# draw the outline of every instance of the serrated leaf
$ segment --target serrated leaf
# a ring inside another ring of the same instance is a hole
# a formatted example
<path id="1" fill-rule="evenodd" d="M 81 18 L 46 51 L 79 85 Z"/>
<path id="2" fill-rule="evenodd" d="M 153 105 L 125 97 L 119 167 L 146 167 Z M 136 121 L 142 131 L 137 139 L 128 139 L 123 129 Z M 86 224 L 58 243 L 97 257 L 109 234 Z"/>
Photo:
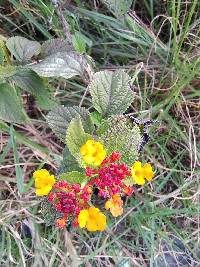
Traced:
<path id="1" fill-rule="evenodd" d="M 83 38 L 82 39 L 82 35 L 78 32 L 76 32 L 72 37 L 72 43 L 74 48 L 78 53 L 82 54 L 86 52 L 86 44 Z"/>
<path id="2" fill-rule="evenodd" d="M 66 141 L 67 146 L 72 155 L 78 160 L 80 160 L 80 148 L 85 144 L 87 140 L 92 139 L 93 139 L 91 135 L 86 133 L 85 133 L 80 117 L 76 118 L 71 121 L 67 130 Z"/>
<path id="3" fill-rule="evenodd" d="M 74 106 L 70 107 L 58 106 L 56 107 L 50 111 L 46 117 L 47 122 L 50 127 L 53 131 L 61 140 L 61 141 L 65 142 L 67 129 L 71 120 L 77 117 L 78 116 L 80 116 L 84 129 L 87 133 L 91 133 L 94 129 L 90 118 L 90 113 L 83 107 Z"/>
<path id="4" fill-rule="evenodd" d="M 117 114 L 121 114 L 126 111 L 132 102 L 134 98 L 134 94 L 131 89 L 129 83 L 130 83 L 130 79 L 129 75 L 122 70 L 118 70 L 114 72 L 110 71 L 101 71 L 96 73 L 89 87 L 92 97 L 92 102 L 95 109 L 105 117 Z"/>
<path id="5" fill-rule="evenodd" d="M 71 78 L 78 75 L 82 76 L 84 72 L 87 65 L 87 61 L 84 57 L 73 52 L 59 52 L 57 53 L 52 55 L 45 58 L 44 60 L 37 64 L 28 67 L 33 70 L 39 75 L 43 77 L 63 77 L 67 79 Z"/>
<path id="6" fill-rule="evenodd" d="M 121 1 L 117 0 L 101 0 L 114 15 L 118 18 L 120 18 L 127 13 L 127 12 L 130 8 L 132 4 L 133 0 L 125 0 Z"/>
<path id="7" fill-rule="evenodd" d="M 54 104 L 55 106 L 55 101 L 51 100 L 50 94 L 46 87 L 45 88 L 44 82 L 35 72 L 29 69 L 21 68 L 13 75 L 13 76 L 9 78 L 9 80 L 14 81 L 17 86 L 26 91 L 34 95 L 37 101 L 39 106 L 43 109 L 47 110 L 51 109 Z"/>
<path id="8" fill-rule="evenodd" d="M 76 184 L 74 183 L 82 184 L 88 180 L 88 177 L 84 176 L 86 175 L 77 171 L 71 171 L 73 172 L 63 173 L 59 178 L 59 180 L 64 180 L 71 184 Z"/>
<path id="9" fill-rule="evenodd" d="M 31 41 L 23 37 L 17 36 L 7 39 L 6 44 L 6 45 L 11 54 L 14 55 L 17 60 L 23 62 L 30 60 L 34 55 L 38 55 L 40 53 L 41 47 L 40 43 L 39 43 L 36 41 Z"/>
<path id="10" fill-rule="evenodd" d="M 135 125 L 133 125 L 130 119 L 122 115 L 118 116 L 113 116 L 101 123 L 101 125 L 98 130 L 97 132 L 101 141 L 105 146 L 107 150 L 107 153 L 110 154 L 115 151 L 117 151 L 121 153 L 122 154 L 121 161 L 125 163 L 130 167 L 136 159 L 138 155 L 138 150 L 141 140 L 141 136 L 139 127 Z"/>
<path id="11" fill-rule="evenodd" d="M 41 46 L 41 55 L 42 57 L 46 57 L 57 53 L 60 52 L 68 52 L 73 50 L 73 48 L 70 42 L 61 38 L 57 38 L 55 39 L 51 39 L 44 42 Z"/>
<path id="12" fill-rule="evenodd" d="M 27 117 L 24 110 L 22 106 L 19 98 L 17 95 L 15 88 L 11 87 L 9 84 L 5 83 L 0 83 L 0 119 L 4 120 L 8 122 L 21 123 L 23 123 L 27 121 Z"/>

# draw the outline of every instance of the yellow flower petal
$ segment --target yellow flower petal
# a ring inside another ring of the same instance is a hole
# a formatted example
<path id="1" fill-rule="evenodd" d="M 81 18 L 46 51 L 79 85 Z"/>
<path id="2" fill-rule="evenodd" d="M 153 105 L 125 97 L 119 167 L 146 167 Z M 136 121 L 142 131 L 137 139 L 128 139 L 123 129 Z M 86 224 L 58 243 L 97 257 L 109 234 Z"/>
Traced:
<path id="1" fill-rule="evenodd" d="M 140 161 L 136 161 L 133 165 L 133 168 L 136 170 L 138 170 L 142 168 L 142 163 Z"/>
<path id="2" fill-rule="evenodd" d="M 52 188 L 52 186 L 48 185 L 50 186 L 46 186 L 41 188 L 36 188 L 35 191 L 36 195 L 39 196 L 43 196 L 48 195 L 49 191 L 50 192 Z"/>
<path id="3" fill-rule="evenodd" d="M 102 213 L 100 211 L 98 218 L 98 230 L 100 231 L 104 231 L 106 227 L 106 216 Z"/>
<path id="4" fill-rule="evenodd" d="M 81 210 L 78 216 L 78 221 L 79 225 L 81 228 L 85 227 L 89 216 L 88 211 L 89 210 L 84 210 L 86 209 L 82 210 Z"/>
<path id="5" fill-rule="evenodd" d="M 108 210 L 112 207 L 112 203 L 111 200 L 108 200 L 105 204 L 105 209 Z"/>
<path id="6" fill-rule="evenodd" d="M 149 163 L 145 163 L 143 167 L 144 171 L 144 177 L 149 181 L 151 181 L 154 175 L 154 173 L 152 169 L 152 167 Z"/>
<path id="7" fill-rule="evenodd" d="M 134 182 L 138 185 L 144 185 L 145 183 L 145 178 L 144 180 L 143 176 L 132 175 Z"/>

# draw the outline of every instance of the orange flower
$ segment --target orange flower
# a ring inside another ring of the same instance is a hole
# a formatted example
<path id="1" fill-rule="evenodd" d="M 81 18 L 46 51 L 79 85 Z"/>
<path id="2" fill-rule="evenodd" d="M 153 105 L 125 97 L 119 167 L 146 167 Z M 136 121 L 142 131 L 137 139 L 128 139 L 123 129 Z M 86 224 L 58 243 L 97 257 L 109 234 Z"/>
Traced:
<path id="1" fill-rule="evenodd" d="M 67 216 L 64 215 L 64 216 L 56 220 L 56 226 L 60 228 L 64 228 L 66 226 Z"/>
<path id="2" fill-rule="evenodd" d="M 117 217 L 123 214 L 123 202 L 120 196 L 121 195 L 116 194 L 112 196 L 105 204 L 105 208 L 106 210 L 110 209 L 111 214 L 115 217 Z"/>

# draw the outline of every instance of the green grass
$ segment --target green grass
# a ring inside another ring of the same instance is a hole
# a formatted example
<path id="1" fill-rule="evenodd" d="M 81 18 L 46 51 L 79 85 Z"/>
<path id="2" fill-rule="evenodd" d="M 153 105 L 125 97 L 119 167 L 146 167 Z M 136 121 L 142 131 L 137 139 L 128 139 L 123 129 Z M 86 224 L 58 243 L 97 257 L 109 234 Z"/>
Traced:
<path id="1" fill-rule="evenodd" d="M 45 226 L 41 217 L 39 200 L 34 196 L 31 177 L 32 170 L 45 163 L 54 170 L 60 162 L 61 146 L 49 131 L 44 121 L 40 127 L 43 117 L 33 116 L 32 121 L 35 130 L 31 132 L 29 127 L 21 128 L 0 123 L 2 152 L 0 156 L 0 226 L 0 266 L 139 266 L 154 266 L 155 258 L 161 251 L 161 240 L 166 240 L 170 245 L 170 236 L 177 236 L 193 255 L 194 267 L 200 261 L 198 248 L 200 236 L 199 223 L 199 166 L 200 156 L 199 115 L 200 107 L 199 102 L 200 94 L 199 85 L 200 59 L 198 51 L 200 24 L 199 20 L 200 6 L 197 0 L 187 3 L 179 0 L 164 1 L 160 4 L 155 0 L 132 1 L 135 9 L 125 20 L 116 19 L 105 6 L 95 1 L 76 1 L 63 10 L 72 32 L 79 31 L 89 40 L 88 52 L 96 61 L 97 69 L 111 69 L 124 68 L 133 76 L 136 69 L 142 67 L 134 85 L 137 97 L 130 111 L 140 118 L 152 118 L 158 120 L 151 132 L 152 138 L 143 155 L 143 159 L 152 161 L 156 171 L 156 177 L 152 183 L 139 190 L 136 195 L 128 200 L 123 216 L 109 223 L 107 232 L 95 234 L 69 228 L 65 231 L 60 231 L 50 226 Z M 50 1 L 21 1 L 9 0 L 10 7 L 2 4 L 3 11 L 0 17 L 3 33 L 10 35 L 19 35 L 40 41 L 55 37 L 64 36 L 61 24 Z M 56 97 L 64 104 L 79 104 L 85 91 L 85 86 L 76 80 L 62 81 L 51 82 L 56 91 Z M 32 238 L 20 235 L 20 227 L 25 218 L 31 230 Z M 90 99 L 88 95 L 84 100 L 83 105 L 90 107 Z M 52 140 L 49 144 L 41 141 L 40 135 L 43 139 Z M 24 180 L 25 184 L 24 190 L 22 184 Z"/>

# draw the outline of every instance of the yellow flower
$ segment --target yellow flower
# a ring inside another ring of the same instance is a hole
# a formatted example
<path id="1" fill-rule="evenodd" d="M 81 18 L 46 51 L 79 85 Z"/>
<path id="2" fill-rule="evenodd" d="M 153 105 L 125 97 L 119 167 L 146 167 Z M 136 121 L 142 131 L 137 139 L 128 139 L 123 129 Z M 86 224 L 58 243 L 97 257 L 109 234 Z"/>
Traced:
<path id="1" fill-rule="evenodd" d="M 106 152 L 103 145 L 99 142 L 97 142 L 93 140 L 89 140 L 80 148 L 80 152 L 82 156 L 83 160 L 86 164 L 95 166 L 99 166 L 105 158 L 106 156 Z"/>
<path id="2" fill-rule="evenodd" d="M 36 195 L 41 196 L 48 195 L 48 194 L 51 190 L 53 185 L 54 185 L 56 181 L 54 175 L 50 175 L 50 173 L 45 169 L 40 169 L 42 170 L 38 170 L 33 173 L 33 177 L 35 181 L 35 191 Z"/>
<path id="3" fill-rule="evenodd" d="M 81 210 L 78 216 L 78 223 L 81 228 L 82 228 L 86 227 L 88 231 L 101 231 L 105 230 L 106 226 L 106 217 L 99 209 L 94 207 L 90 207 L 89 209 L 85 209 Z"/>
<path id="4" fill-rule="evenodd" d="M 123 202 L 120 196 L 121 195 L 116 194 L 112 196 L 112 198 L 108 200 L 105 204 L 105 208 L 106 210 L 110 209 L 111 214 L 115 217 L 117 217 L 123 214 Z"/>
<path id="5" fill-rule="evenodd" d="M 152 179 L 154 175 L 154 171 L 153 173 L 152 167 L 149 163 L 145 163 L 142 167 L 142 163 L 140 161 L 136 161 L 131 168 L 131 172 L 134 182 L 139 185 L 144 185 L 145 183 L 145 179 L 149 181 L 152 180 Z"/>

